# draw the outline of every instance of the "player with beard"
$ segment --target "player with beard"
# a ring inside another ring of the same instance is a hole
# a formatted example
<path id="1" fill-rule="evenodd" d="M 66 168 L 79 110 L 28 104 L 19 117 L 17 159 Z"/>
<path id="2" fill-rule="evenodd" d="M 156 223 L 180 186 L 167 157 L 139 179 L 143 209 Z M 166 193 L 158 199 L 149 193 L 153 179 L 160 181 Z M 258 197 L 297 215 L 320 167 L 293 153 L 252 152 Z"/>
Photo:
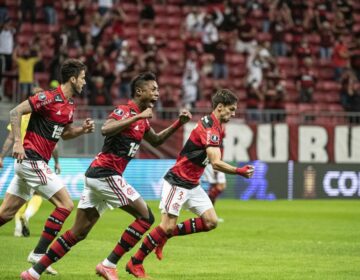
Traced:
<path id="1" fill-rule="evenodd" d="M 85 82 L 85 66 L 80 60 L 70 59 L 61 64 L 61 74 L 62 82 L 58 88 L 48 91 L 43 91 L 29 98 L 10 111 L 10 118 L 11 128 L 14 136 L 13 157 L 18 160 L 14 164 L 15 175 L 8 188 L 3 202 L 0 208 L 0 227 L 11 220 L 19 209 L 29 200 L 34 192 L 38 193 L 51 202 L 56 207 L 47 220 L 38 244 L 28 257 L 28 261 L 35 262 L 44 255 L 48 247 L 61 229 L 64 222 L 74 207 L 69 194 L 57 175 L 51 171 L 48 162 L 55 147 L 60 137 L 65 140 L 71 139 L 94 131 L 94 122 L 90 119 L 86 119 L 81 127 L 72 125 L 75 107 L 72 96 L 81 92 Z M 21 135 L 21 123 L 22 115 L 31 113 L 31 115 L 23 143 Z M 48 273 L 57 274 L 50 267 Z"/>
<path id="2" fill-rule="evenodd" d="M 21 274 L 22 279 L 38 279 L 48 266 L 62 258 L 75 244 L 84 239 L 107 208 L 120 208 L 133 216 L 135 220 L 126 228 L 112 252 L 101 262 L 96 267 L 96 273 L 103 278 L 110 280 L 118 280 L 116 266 L 121 257 L 135 245 L 141 239 L 143 234 L 150 228 L 154 221 L 154 217 L 150 209 L 135 188 L 128 184 L 122 175 L 128 163 L 135 155 L 143 138 L 154 146 L 160 145 L 174 133 L 177 129 L 190 120 L 191 115 L 186 109 L 179 114 L 179 119 L 170 126 L 159 133 L 155 133 L 148 121 L 153 115 L 152 109 L 159 96 L 158 86 L 154 74 L 147 72 L 139 75 L 131 83 L 131 100 L 125 105 L 120 105 L 111 113 L 101 129 L 105 138 L 102 150 L 95 158 L 85 174 L 85 186 L 78 206 L 76 219 L 71 229 L 67 231 L 54 242 L 44 257 L 30 269 Z"/>
<path id="3" fill-rule="evenodd" d="M 175 164 L 167 173 L 164 178 L 160 207 L 162 211 L 161 223 L 150 232 L 144 240 L 140 248 L 127 264 L 126 269 L 129 273 L 139 278 L 147 278 L 142 262 L 155 247 L 158 260 L 163 258 L 162 250 L 168 238 L 196 233 L 209 231 L 217 227 L 218 219 L 212 203 L 206 193 L 200 185 L 200 178 L 204 171 L 206 165 L 210 162 L 214 170 L 243 176 L 247 178 L 251 178 L 254 171 L 254 166 L 247 165 L 242 168 L 230 165 L 221 160 L 221 149 L 224 132 L 222 124 L 227 123 L 235 114 L 237 106 L 237 97 L 230 91 L 226 89 L 221 89 L 216 92 L 212 99 L 212 105 L 213 111 L 211 115 L 205 116 L 200 120 L 192 131 L 188 140 L 179 155 Z M 177 225 L 177 220 L 181 210 L 183 207 L 188 209 L 199 217 L 187 220 Z"/>

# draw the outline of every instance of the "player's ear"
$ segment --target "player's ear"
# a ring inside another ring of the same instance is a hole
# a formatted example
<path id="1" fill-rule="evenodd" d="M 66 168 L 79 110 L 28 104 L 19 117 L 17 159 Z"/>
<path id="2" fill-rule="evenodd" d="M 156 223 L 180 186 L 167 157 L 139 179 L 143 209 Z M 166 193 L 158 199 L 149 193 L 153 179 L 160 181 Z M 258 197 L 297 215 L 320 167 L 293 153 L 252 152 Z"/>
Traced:
<path id="1" fill-rule="evenodd" d="M 76 83 L 76 79 L 73 75 L 70 79 L 70 80 L 72 83 Z"/>

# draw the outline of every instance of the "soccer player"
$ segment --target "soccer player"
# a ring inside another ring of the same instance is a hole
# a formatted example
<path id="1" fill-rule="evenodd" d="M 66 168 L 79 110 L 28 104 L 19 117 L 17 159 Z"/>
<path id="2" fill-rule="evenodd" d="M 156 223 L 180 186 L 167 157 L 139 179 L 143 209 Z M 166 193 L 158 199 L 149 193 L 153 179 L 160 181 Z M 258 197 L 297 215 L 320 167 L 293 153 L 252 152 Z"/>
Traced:
<path id="1" fill-rule="evenodd" d="M 150 228 L 154 221 L 154 217 L 150 209 L 137 191 L 130 185 L 126 181 L 122 175 L 128 163 L 135 155 L 143 138 L 154 146 L 160 145 L 174 133 L 177 129 L 190 120 L 191 115 L 186 109 L 179 114 L 179 119 L 170 126 L 159 133 L 155 133 L 148 120 L 153 116 L 152 108 L 159 97 L 158 85 L 154 74 L 147 72 L 139 75 L 131 82 L 131 100 L 125 105 L 119 105 L 109 116 L 101 130 L 105 138 L 102 150 L 95 158 L 85 174 L 85 186 L 78 206 L 76 219 L 71 229 L 67 231 L 54 242 L 44 257 L 28 271 L 24 271 L 21 275 L 24 280 L 38 279 L 48 266 L 62 258 L 75 244 L 84 239 L 107 208 L 120 208 L 136 218 L 123 233 L 115 247 L 108 257 L 96 266 L 96 273 L 103 278 L 110 280 L 118 280 L 116 266 L 121 257 L 135 245 L 141 239 L 143 234 Z"/>
<path id="2" fill-rule="evenodd" d="M 26 237 L 30 236 L 29 222 L 30 218 L 36 214 L 42 203 L 42 199 L 40 195 L 34 194 L 29 201 L 22 206 L 18 211 L 15 216 L 15 224 L 14 237 Z M 3 168 L 3 159 L 14 144 L 14 137 L 11 131 L 11 124 L 9 124 L 7 128 L 9 132 L 7 137 L 4 142 L 2 149 L 0 153 L 0 168 Z M 26 131 L 30 118 L 31 114 L 27 114 L 22 116 L 21 121 L 21 131 L 22 143 L 25 137 Z M 52 155 L 55 162 L 55 173 L 60 174 L 61 167 L 60 166 L 57 146 L 56 145 Z M 32 95 L 44 91 L 42 88 L 34 88 Z"/>
<path id="3" fill-rule="evenodd" d="M 53 173 L 47 164 L 54 148 L 60 137 L 65 140 L 74 138 L 94 131 L 94 122 L 90 119 L 86 119 L 81 127 L 72 125 L 75 106 L 72 96 L 76 94 L 80 94 L 85 83 L 85 66 L 80 60 L 70 59 L 64 62 L 61 67 L 62 84 L 55 90 L 42 92 L 30 97 L 10 111 L 10 120 L 12 131 L 14 136 L 13 157 L 17 160 L 14 165 L 15 175 L 8 188 L 3 202 L 0 208 L 0 226 L 4 225 L 14 217 L 16 212 L 28 201 L 34 191 L 40 194 L 51 202 L 56 207 L 47 220 L 38 244 L 28 257 L 28 261 L 35 262 L 46 252 L 47 248 L 61 229 L 64 222 L 74 207 L 70 196 L 57 175 Z M 23 144 L 21 137 L 21 119 L 23 114 L 31 114 Z M 49 273 L 56 274 L 56 270 Z"/>
<path id="4" fill-rule="evenodd" d="M 212 98 L 212 106 L 213 110 L 212 114 L 204 117 L 200 120 L 192 131 L 188 140 L 179 155 L 175 164 L 165 175 L 161 198 L 160 207 L 162 211 L 161 223 L 150 232 L 144 240 L 140 248 L 126 265 L 126 270 L 131 274 L 139 278 L 147 278 L 143 265 L 143 262 L 147 255 L 156 247 L 156 253 L 158 260 L 163 258 L 162 250 L 168 238 L 183 235 L 208 231 L 216 228 L 218 220 L 215 210 L 208 196 L 199 184 L 199 180 L 204 171 L 205 166 L 210 162 L 214 170 L 224 172 L 230 174 L 236 174 L 248 178 L 252 177 L 254 170 L 253 166 L 249 165 L 239 168 L 228 164 L 221 160 L 221 147 L 223 135 L 224 134 L 222 124 L 228 122 L 235 114 L 237 106 L 237 97 L 230 91 L 226 89 L 219 89 Z M 177 225 L 177 221 L 180 211 L 183 207 L 189 209 L 199 217 L 187 220 Z"/>

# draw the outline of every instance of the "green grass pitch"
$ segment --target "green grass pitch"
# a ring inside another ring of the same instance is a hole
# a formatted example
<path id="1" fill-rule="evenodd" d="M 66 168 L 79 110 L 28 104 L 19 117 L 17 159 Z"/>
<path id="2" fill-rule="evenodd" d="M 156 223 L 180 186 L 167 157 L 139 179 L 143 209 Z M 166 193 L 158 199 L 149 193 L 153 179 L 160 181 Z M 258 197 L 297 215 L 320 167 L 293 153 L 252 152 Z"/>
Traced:
<path id="1" fill-rule="evenodd" d="M 164 250 L 164 260 L 158 261 L 152 253 L 145 262 L 146 271 L 153 279 L 174 280 L 236 280 L 240 279 L 255 280 L 263 279 L 274 280 L 304 279 L 327 280 L 360 279 L 360 201 L 353 200 L 343 201 L 338 200 L 296 201 L 251 201 L 219 200 L 216 207 L 219 216 L 226 221 L 219 224 L 218 228 L 212 232 L 174 238 L 170 240 Z M 132 220 L 128 214 L 119 210 L 107 211 L 85 241 L 76 245 L 68 255 L 53 266 L 61 273 L 56 277 L 44 275 L 42 279 L 56 279 L 60 280 L 71 279 L 100 279 L 94 274 L 95 265 L 109 254 L 124 229 Z M 13 221 L 0 229 L 0 279 L 19 279 L 19 275 L 22 270 L 29 268 L 26 257 L 37 241 L 44 222 L 53 207 L 46 201 L 38 213 L 31 221 L 31 238 L 13 238 Z M 124 267 L 130 256 L 128 253 L 118 264 L 119 279 L 136 279 L 125 272 Z M 160 215 L 157 209 L 158 202 L 150 202 L 158 224 Z M 63 229 L 69 229 L 74 218 L 74 212 L 66 223 Z M 183 211 L 181 220 L 192 216 L 189 212 Z"/>

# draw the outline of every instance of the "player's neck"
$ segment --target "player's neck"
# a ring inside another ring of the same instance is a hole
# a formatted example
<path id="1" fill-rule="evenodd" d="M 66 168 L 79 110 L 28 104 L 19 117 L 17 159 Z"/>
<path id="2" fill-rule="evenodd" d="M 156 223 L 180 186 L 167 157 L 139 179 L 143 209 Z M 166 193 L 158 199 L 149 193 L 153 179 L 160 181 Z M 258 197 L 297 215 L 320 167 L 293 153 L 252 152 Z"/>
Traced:
<path id="1" fill-rule="evenodd" d="M 141 112 L 145 110 L 146 109 L 146 105 L 145 107 L 144 104 L 141 103 L 140 100 L 136 99 L 131 100 L 135 103 Z"/>
<path id="2" fill-rule="evenodd" d="M 213 114 L 220 124 L 222 124 L 220 117 L 220 113 L 216 111 L 211 112 L 213 113 Z"/>
<path id="3" fill-rule="evenodd" d="M 68 99 L 72 97 L 74 93 L 73 94 L 73 90 L 70 84 L 68 83 L 64 84 L 61 84 L 61 90 L 66 98 Z"/>

